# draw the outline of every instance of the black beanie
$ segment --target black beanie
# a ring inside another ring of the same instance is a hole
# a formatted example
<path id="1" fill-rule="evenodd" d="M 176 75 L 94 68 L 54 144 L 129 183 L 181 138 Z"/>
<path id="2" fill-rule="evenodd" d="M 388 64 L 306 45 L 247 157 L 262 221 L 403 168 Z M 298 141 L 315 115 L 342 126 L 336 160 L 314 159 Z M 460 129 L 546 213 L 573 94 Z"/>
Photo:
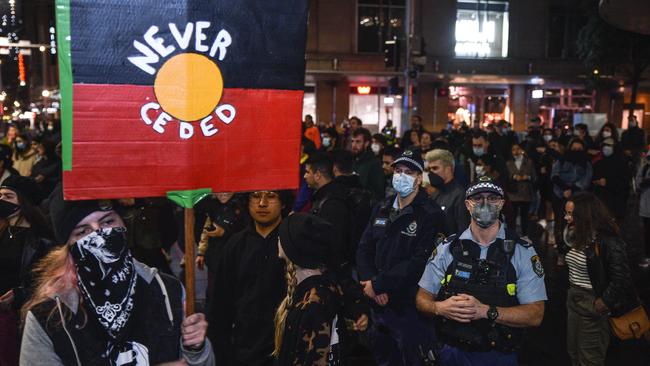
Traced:
<path id="1" fill-rule="evenodd" d="M 37 183 L 33 179 L 25 177 L 18 175 L 11 175 L 5 179 L 0 187 L 1 188 L 6 188 L 18 193 L 19 193 L 24 197 L 30 200 L 34 204 L 38 204 L 45 198 L 42 191 Z"/>
<path id="2" fill-rule="evenodd" d="M 280 241 L 283 249 L 288 259 L 295 264 L 303 268 L 316 269 L 322 265 L 327 264 L 331 255 L 330 251 L 332 243 L 331 235 L 333 228 L 331 224 L 324 220 L 316 216 L 305 213 L 297 213 L 287 217 L 281 224 L 279 230 Z"/>
<path id="3" fill-rule="evenodd" d="M 71 233 L 79 222 L 92 213 L 98 211 L 111 211 L 110 201 L 87 200 L 83 201 L 64 201 L 63 194 L 61 187 L 59 185 L 53 194 L 49 208 L 53 226 L 55 230 L 56 238 L 59 244 L 66 244 Z"/>

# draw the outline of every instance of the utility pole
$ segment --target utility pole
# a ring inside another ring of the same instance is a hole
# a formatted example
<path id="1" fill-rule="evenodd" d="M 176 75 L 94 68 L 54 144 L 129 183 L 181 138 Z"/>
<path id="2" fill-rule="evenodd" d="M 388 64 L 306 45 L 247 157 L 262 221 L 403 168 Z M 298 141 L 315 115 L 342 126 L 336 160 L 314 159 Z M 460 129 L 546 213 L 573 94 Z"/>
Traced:
<path id="1" fill-rule="evenodd" d="M 401 127 L 402 133 L 409 129 L 409 124 L 413 103 L 413 85 L 410 74 L 412 59 L 412 42 L 414 34 L 414 0 L 406 0 L 405 19 L 404 25 L 405 35 L 405 60 L 403 73 L 405 82 L 404 83 L 403 108 L 402 112 Z"/>

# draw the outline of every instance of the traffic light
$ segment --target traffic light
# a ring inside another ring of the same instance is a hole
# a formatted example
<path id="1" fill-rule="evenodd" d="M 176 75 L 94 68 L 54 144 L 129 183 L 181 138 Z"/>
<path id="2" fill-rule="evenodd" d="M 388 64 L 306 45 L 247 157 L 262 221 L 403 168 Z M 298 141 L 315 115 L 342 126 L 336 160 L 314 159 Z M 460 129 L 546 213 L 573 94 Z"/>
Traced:
<path id="1" fill-rule="evenodd" d="M 390 39 L 384 41 L 384 50 L 383 48 L 385 67 L 388 68 L 393 68 L 397 71 L 399 69 L 400 63 L 399 45 L 398 41 L 397 36 L 394 36 Z"/>

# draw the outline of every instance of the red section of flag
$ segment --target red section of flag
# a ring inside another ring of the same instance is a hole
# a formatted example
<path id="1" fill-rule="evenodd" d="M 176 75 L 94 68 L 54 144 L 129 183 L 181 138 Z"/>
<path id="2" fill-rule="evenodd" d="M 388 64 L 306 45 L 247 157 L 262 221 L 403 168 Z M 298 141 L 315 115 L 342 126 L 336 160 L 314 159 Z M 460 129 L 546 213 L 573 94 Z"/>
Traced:
<path id="1" fill-rule="evenodd" d="M 179 137 L 180 122 L 174 120 L 164 124 L 164 133 L 157 132 L 141 119 L 141 107 L 156 100 L 151 86 L 74 84 L 72 170 L 64 172 L 64 193 L 66 199 L 138 197 L 164 196 L 168 191 L 210 188 L 214 191 L 245 191 L 267 189 L 294 189 L 298 187 L 299 163 L 300 127 L 303 91 L 292 91 L 253 89 L 225 89 L 219 105 L 230 104 L 236 109 L 236 117 L 227 125 L 213 112 L 210 123 L 219 131 L 211 137 L 204 136 L 199 122 L 191 122 L 195 134 L 185 141 Z M 148 115 L 153 122 L 162 110 L 149 111 Z"/>

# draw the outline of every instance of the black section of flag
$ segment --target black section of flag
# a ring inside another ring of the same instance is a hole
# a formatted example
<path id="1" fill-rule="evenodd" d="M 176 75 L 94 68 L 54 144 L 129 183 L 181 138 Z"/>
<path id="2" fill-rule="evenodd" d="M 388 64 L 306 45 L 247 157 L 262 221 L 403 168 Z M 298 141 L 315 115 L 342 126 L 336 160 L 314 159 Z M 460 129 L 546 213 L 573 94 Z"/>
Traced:
<path id="1" fill-rule="evenodd" d="M 143 36 L 153 26 L 158 27 L 158 31 L 153 37 L 162 38 L 164 47 L 174 46 L 175 50 L 165 57 L 159 57 L 159 61 L 148 64 L 157 71 L 167 59 L 184 52 L 196 52 L 196 26 L 191 35 L 187 49 L 183 50 L 171 32 L 169 24 L 174 23 L 179 35 L 183 35 L 188 23 L 210 22 L 210 26 L 199 32 L 206 36 L 202 43 L 210 49 L 221 29 L 227 31 L 232 39 L 232 44 L 226 48 L 225 58 L 220 61 L 218 52 L 213 58 L 221 70 L 225 88 L 249 88 L 296 90 L 304 88 L 306 29 L 308 0 L 164 0 L 71 0 L 71 42 L 74 83 L 109 84 L 153 85 L 155 74 L 147 73 L 130 61 L 128 57 L 143 56 L 142 52 L 134 47 L 135 40 L 154 52 Z"/>

